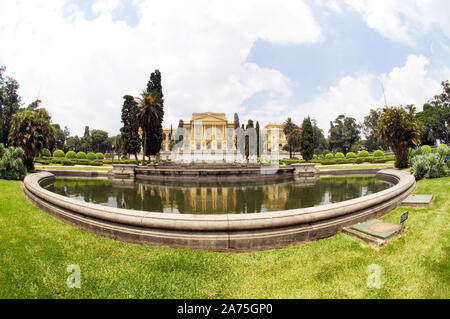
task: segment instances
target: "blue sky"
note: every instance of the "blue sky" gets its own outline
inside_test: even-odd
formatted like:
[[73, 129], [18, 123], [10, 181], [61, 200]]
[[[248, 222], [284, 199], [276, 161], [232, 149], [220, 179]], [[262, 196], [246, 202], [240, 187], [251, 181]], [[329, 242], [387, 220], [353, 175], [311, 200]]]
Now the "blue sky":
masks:
[[384, 104], [383, 87], [388, 105], [403, 105], [413, 103], [420, 108], [425, 101], [441, 91], [440, 82], [450, 78], [449, 54], [450, 50], [450, 2], [443, 0], [382, 1], [360, 0], [303, 1], [299, 0], [271, 1], [267, 0], [229, 1], [208, 1], [204, 0], [182, 1], [125, 0], [13, 1], [0, 1], [0, 41], [11, 44], [0, 51], [0, 65], [7, 65], [7, 74], [19, 80], [24, 101], [29, 102], [39, 97], [50, 112], [54, 121], [68, 127], [73, 134], [82, 134], [85, 125], [117, 135], [120, 127], [120, 110], [124, 94], [138, 95], [145, 86], [151, 72], [157, 68], [162, 72], [165, 98], [165, 126], [175, 125], [180, 118], [188, 120], [193, 112], [225, 112], [231, 121], [236, 111], [243, 122], [250, 118], [261, 123], [282, 122], [288, 117], [300, 124], [306, 115], [316, 119], [326, 133], [329, 121], [341, 113], [361, 121], [371, 108], [380, 107]]

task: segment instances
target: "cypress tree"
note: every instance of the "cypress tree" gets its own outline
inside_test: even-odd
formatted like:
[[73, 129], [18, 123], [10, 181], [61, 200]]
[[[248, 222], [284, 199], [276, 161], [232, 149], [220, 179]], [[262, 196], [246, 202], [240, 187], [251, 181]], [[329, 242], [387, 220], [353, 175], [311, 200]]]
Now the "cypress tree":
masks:
[[137, 162], [138, 159], [136, 154], [140, 152], [141, 146], [141, 140], [139, 136], [138, 104], [133, 97], [129, 95], [125, 95], [122, 110], [122, 120], [123, 126], [120, 130], [122, 135], [123, 145], [123, 151], [128, 154], [134, 154]]
[[314, 140], [313, 129], [311, 121], [309, 116], [305, 118], [302, 124], [302, 129], [301, 133], [300, 146], [301, 152], [303, 159], [307, 161], [308, 162], [313, 158], [314, 152]]

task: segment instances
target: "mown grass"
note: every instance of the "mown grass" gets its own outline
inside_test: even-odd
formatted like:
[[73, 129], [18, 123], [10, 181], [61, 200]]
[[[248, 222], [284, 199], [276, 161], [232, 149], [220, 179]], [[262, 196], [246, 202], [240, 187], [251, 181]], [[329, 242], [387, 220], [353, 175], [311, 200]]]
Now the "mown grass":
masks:
[[[436, 195], [432, 205], [429, 209], [398, 207], [382, 219], [393, 222], [399, 222], [400, 216], [406, 209], [410, 213], [406, 225], [410, 228], [408, 233], [387, 246], [377, 249], [362, 244], [357, 240], [340, 233], [330, 238], [282, 249], [259, 252], [235, 254], [141, 246], [112, 240], [85, 232], [63, 223], [36, 208], [25, 199], [18, 182], [0, 180], [0, 298], [450, 298], [449, 230], [450, 202], [449, 196], [450, 178], [420, 181], [415, 193]], [[71, 274], [66, 271], [69, 264], [79, 264], [81, 271], [81, 289], [67, 289], [66, 279]], [[367, 267], [372, 264], [377, 264], [382, 268], [380, 289], [369, 289], [366, 284], [368, 276]]]

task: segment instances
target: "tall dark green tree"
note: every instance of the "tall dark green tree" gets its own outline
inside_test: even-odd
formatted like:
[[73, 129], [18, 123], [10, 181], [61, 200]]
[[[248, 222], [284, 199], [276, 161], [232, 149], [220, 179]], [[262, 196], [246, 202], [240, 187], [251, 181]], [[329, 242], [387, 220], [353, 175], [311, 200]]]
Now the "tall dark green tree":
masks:
[[143, 131], [144, 149], [144, 156], [150, 156], [159, 154], [163, 138], [163, 130], [162, 125], [164, 114], [164, 103], [161, 80], [161, 74], [159, 70], [155, 70], [151, 75], [147, 87], [142, 94], [139, 116], [141, 127]]
[[314, 136], [313, 127], [309, 116], [305, 118], [302, 124], [300, 143], [300, 148], [301, 154], [304, 160], [308, 162], [313, 158], [314, 152]]
[[81, 146], [81, 150], [86, 153], [93, 150], [92, 143], [92, 138], [90, 133], [89, 126], [85, 126], [85, 129], [83, 137], [82, 136], [80, 140]]
[[[288, 147], [290, 158], [294, 157], [293, 156], [293, 153], [296, 145], [297, 137], [298, 134], [294, 136], [295, 135], [291, 136], [291, 135], [298, 126], [293, 122], [291, 118], [288, 118], [283, 124], [283, 131], [285, 135], [288, 142]], [[288, 141], [291, 140], [291, 142]]]
[[89, 132], [91, 133], [92, 145], [90, 151], [97, 153], [98, 152], [104, 153], [109, 152], [112, 150], [112, 146], [110, 142], [108, 137], [108, 133], [105, 131], [96, 129]]
[[120, 130], [122, 135], [124, 152], [128, 154], [134, 154], [136, 161], [138, 161], [137, 154], [140, 152], [142, 143], [139, 134], [139, 106], [134, 97], [129, 95], [125, 95], [122, 110], [122, 114], [121, 118], [122, 120], [123, 126]]
[[257, 157], [260, 157], [260, 126], [258, 120], [256, 123], [256, 129], [257, 145]]
[[53, 153], [56, 149], [63, 150], [66, 140], [66, 136], [64, 132], [61, 128], [59, 124], [52, 124], [52, 125], [55, 129], [55, 140], [52, 144], [50, 148], [50, 151]]

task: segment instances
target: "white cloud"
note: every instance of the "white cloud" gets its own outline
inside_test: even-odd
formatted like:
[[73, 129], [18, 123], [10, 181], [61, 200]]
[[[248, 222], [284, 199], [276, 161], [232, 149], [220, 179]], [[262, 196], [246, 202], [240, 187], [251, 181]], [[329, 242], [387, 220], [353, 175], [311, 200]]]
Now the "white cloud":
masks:
[[401, 42], [411, 46], [417, 45], [417, 38], [422, 35], [434, 30], [433, 28], [439, 29], [448, 37], [450, 37], [450, 22], [449, 18], [450, 6], [450, 1], [446, 0], [415, 0], [403, 1], [381, 0], [345, 0], [346, 4], [363, 15], [368, 26], [376, 30], [383, 36], [392, 40]]
[[92, 6], [92, 8], [93, 12], [97, 13], [112, 12], [118, 6], [119, 2], [119, 0], [96, 0]]
[[120, 112], [124, 94], [138, 95], [145, 86], [151, 72], [158, 68], [161, 72], [165, 97], [165, 125], [176, 124], [179, 118], [189, 119], [192, 112], [207, 111], [226, 112], [229, 119], [235, 111], [241, 111], [240, 104], [255, 93], [270, 89], [275, 91], [278, 97], [285, 99], [290, 93], [290, 81], [277, 70], [262, 68], [246, 61], [253, 43], [259, 38], [278, 44], [295, 44], [312, 43], [321, 40], [321, 30], [315, 21], [308, 6], [301, 1], [291, 0], [281, 1], [186, 1], [147, 1], [139, 2], [140, 23], [132, 28], [122, 21], [113, 21], [111, 13], [118, 1], [97, 1], [92, 9], [100, 14], [95, 20], [87, 21], [78, 6], [65, 7], [62, 1], [1, 1], [0, 6], [0, 43], [7, 43], [0, 51], [0, 62], [8, 67], [7, 73], [17, 79], [21, 85], [21, 95], [27, 102], [39, 97], [52, 115], [53, 121], [68, 126], [73, 134], [82, 134], [85, 125], [118, 134], [120, 125]]
[[388, 106], [394, 106], [414, 104], [419, 112], [426, 101], [442, 91], [440, 81], [435, 80], [436, 77], [442, 79], [450, 78], [450, 71], [447, 67], [438, 74], [430, 74], [427, 68], [430, 60], [423, 56], [409, 55], [404, 66], [394, 68], [387, 74], [376, 74], [368, 73], [343, 77], [336, 86], [329, 87], [327, 91], [310, 102], [302, 104], [295, 108], [284, 105], [275, 106], [271, 102], [262, 108], [262, 112], [257, 115], [265, 115], [270, 118], [270, 110], [276, 109], [281, 111], [274, 116], [281, 121], [291, 116], [298, 124], [308, 115], [317, 120], [319, 125], [327, 135], [329, 127], [329, 122], [333, 120], [340, 114], [353, 117], [362, 122], [364, 117], [368, 114], [370, 109], [381, 107], [385, 104], [383, 94], [383, 84]]

